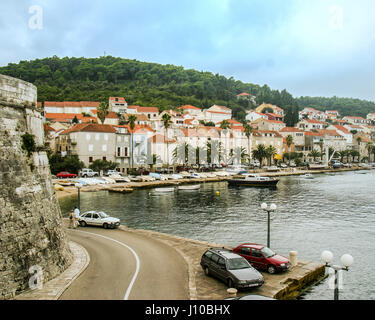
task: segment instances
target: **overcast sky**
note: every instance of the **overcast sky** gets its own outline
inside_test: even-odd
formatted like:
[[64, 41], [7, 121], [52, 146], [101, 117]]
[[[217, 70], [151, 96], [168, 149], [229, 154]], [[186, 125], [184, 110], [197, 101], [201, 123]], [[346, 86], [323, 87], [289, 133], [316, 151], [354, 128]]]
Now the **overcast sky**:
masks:
[[78, 0], [0, 0], [0, 66], [21, 61], [53, 56], [98, 57], [104, 54], [143, 61], [177, 65], [220, 74], [246, 82], [269, 85], [273, 89], [286, 89], [295, 96], [334, 96], [359, 98], [375, 101], [375, 21], [374, 17], [375, 0], [347, 0], [212, 0]]

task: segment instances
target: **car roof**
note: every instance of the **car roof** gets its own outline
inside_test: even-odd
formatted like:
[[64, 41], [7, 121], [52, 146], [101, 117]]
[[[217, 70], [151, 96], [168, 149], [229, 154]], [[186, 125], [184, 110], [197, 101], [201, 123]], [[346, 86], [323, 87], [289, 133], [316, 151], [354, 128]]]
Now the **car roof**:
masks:
[[252, 243], [244, 243], [239, 246], [244, 247], [246, 247], [258, 249], [260, 250], [264, 248], [265, 246], [260, 244]]
[[221, 256], [229, 259], [232, 258], [242, 258], [242, 257], [235, 253], [224, 248], [212, 248], [208, 250], [211, 251], [215, 253], [220, 255]]

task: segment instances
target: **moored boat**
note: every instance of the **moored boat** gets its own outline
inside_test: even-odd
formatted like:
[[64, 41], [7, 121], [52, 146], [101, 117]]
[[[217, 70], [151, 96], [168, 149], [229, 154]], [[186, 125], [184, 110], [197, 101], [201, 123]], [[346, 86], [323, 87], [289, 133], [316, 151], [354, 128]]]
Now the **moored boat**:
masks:
[[184, 185], [178, 186], [178, 190], [195, 190], [200, 189], [200, 185], [198, 184], [196, 185]]
[[257, 174], [243, 174], [244, 177], [238, 178], [229, 179], [227, 183], [231, 186], [239, 186], [260, 187], [276, 187], [277, 183], [279, 182], [279, 178], [273, 177], [267, 177], [261, 176]]
[[154, 191], [157, 192], [174, 192], [175, 188], [174, 190], [174, 187], [167, 187], [163, 188], [155, 188]]

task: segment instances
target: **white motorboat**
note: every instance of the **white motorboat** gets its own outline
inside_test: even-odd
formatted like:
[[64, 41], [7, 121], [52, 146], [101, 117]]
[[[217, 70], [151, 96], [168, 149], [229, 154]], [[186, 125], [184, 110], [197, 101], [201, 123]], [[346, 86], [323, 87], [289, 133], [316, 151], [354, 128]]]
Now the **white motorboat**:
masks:
[[198, 184], [196, 185], [184, 185], [178, 186], [178, 190], [195, 190], [200, 189], [200, 185]]
[[157, 192], [174, 192], [175, 188], [173, 187], [166, 187], [164, 188], [155, 188], [154, 191]]
[[231, 186], [239, 186], [260, 187], [276, 187], [277, 183], [279, 182], [279, 178], [275, 177], [271, 177], [261, 176], [257, 174], [242, 174], [240, 178], [233, 178], [228, 180], [228, 185]]
[[313, 179], [314, 178], [312, 174], [308, 173], [305, 174], [300, 176], [306, 179]]

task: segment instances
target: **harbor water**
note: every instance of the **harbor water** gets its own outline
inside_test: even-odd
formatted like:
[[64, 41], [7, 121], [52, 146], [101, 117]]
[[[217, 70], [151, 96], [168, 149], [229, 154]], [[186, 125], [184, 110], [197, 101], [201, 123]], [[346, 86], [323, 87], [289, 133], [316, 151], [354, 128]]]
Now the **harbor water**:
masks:
[[[288, 256], [290, 251], [297, 251], [299, 259], [319, 262], [322, 250], [330, 250], [334, 255], [334, 264], [340, 264], [340, 257], [347, 252], [354, 257], [354, 264], [349, 270], [341, 273], [340, 299], [367, 300], [375, 299], [375, 274], [373, 270], [375, 263], [375, 170], [313, 175], [314, 179], [308, 179], [297, 176], [282, 177], [276, 189], [263, 188], [229, 187], [226, 182], [204, 183], [199, 190], [178, 190], [166, 193], [156, 192], [152, 189], [137, 190], [129, 194], [110, 193], [106, 191], [94, 192], [81, 192], [81, 212], [92, 210], [101, 210], [120, 219], [122, 224], [132, 228], [147, 229], [179, 236], [233, 246], [246, 242], [267, 243], [267, 213], [260, 209], [261, 202], [277, 204], [277, 210], [271, 214], [271, 248], [280, 254]], [[299, 298], [309, 300], [333, 300], [333, 290], [330, 284], [332, 278], [328, 278], [308, 291]], [[77, 202], [76, 196], [59, 200], [64, 216]]]

